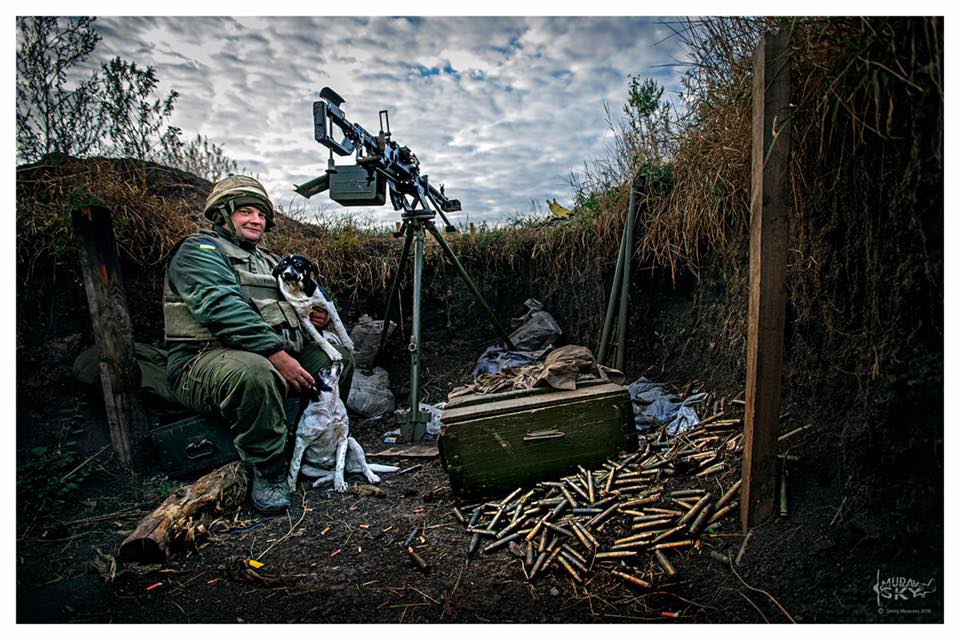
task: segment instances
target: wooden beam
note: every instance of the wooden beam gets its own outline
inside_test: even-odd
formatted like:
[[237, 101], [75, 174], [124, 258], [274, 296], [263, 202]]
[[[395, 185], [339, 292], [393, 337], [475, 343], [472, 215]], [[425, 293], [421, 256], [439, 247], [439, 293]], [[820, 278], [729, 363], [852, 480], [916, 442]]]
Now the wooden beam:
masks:
[[132, 327], [121, 276], [119, 261], [110, 210], [97, 206], [86, 206], [73, 210], [72, 215], [83, 277], [99, 358], [99, 368], [112, 447], [122, 464], [135, 469], [141, 469], [146, 445], [147, 420], [138, 396], [140, 385], [140, 369], [135, 359]]
[[789, 158], [791, 147], [789, 110], [790, 106], [790, 72], [789, 37], [786, 32], [767, 33], [754, 54], [751, 223], [750, 232], [750, 289], [748, 314], [747, 375], [745, 398], [745, 432], [742, 482], [741, 523], [744, 531], [768, 519], [775, 512], [776, 454], [781, 385], [786, 294], [785, 284], [788, 232], [788, 212], [790, 208]]

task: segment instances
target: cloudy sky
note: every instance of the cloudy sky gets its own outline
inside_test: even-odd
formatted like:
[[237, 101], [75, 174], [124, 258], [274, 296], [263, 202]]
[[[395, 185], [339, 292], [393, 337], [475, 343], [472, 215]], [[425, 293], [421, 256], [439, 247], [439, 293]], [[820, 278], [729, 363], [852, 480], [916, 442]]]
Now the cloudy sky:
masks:
[[[180, 92], [173, 121], [189, 137], [199, 132], [223, 146], [228, 155], [264, 181], [275, 200], [282, 205], [332, 213], [343, 210], [322, 193], [308, 202], [291, 189], [325, 171], [328, 151], [313, 140], [312, 104], [321, 88], [329, 85], [344, 98], [346, 116], [376, 135], [379, 109], [388, 109], [394, 140], [412, 148], [434, 184], [445, 183], [447, 195], [462, 200], [464, 212], [451, 216], [455, 224], [468, 221], [494, 223], [533, 212], [533, 205], [554, 197], [569, 207], [572, 197], [568, 174], [581, 169], [585, 160], [602, 155], [610, 136], [603, 111], [605, 102], [619, 115], [631, 73], [654, 78], [669, 90], [678, 90], [682, 52], [662, 18], [433, 17], [413, 18], [312, 17], [306, 18], [100, 17], [95, 24], [103, 37], [94, 54], [98, 62], [117, 56], [156, 68], [163, 88]], [[389, 203], [383, 208], [358, 212], [384, 223], [397, 218]]]

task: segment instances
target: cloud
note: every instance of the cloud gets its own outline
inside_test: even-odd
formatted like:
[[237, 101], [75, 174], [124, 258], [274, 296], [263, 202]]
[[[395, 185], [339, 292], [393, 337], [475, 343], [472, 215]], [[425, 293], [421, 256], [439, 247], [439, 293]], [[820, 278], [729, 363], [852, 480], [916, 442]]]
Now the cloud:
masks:
[[[602, 155], [606, 141], [605, 102], [616, 115], [626, 98], [629, 74], [654, 77], [672, 92], [679, 91], [680, 70], [667, 66], [681, 55], [676, 42], [668, 38], [669, 32], [656, 18], [335, 17], [221, 18], [109, 17], [95, 23], [103, 38], [95, 53], [102, 62], [116, 55], [157, 69], [163, 92], [174, 89], [180, 93], [173, 120], [189, 137], [202, 132], [248, 170], [259, 175], [277, 201], [304, 204], [307, 211], [341, 209], [322, 194], [308, 203], [291, 191], [293, 185], [315, 177], [326, 168], [327, 150], [313, 140], [312, 105], [321, 87], [330, 86], [346, 99], [346, 116], [376, 135], [379, 109], [388, 109], [394, 139], [413, 148], [432, 182], [446, 184], [447, 194], [462, 201], [465, 212], [451, 216], [456, 221], [499, 222], [530, 211], [530, 203], [555, 198], [568, 205], [573, 196], [565, 178], [588, 158]], [[363, 212], [387, 224], [399, 216], [388, 207]]]

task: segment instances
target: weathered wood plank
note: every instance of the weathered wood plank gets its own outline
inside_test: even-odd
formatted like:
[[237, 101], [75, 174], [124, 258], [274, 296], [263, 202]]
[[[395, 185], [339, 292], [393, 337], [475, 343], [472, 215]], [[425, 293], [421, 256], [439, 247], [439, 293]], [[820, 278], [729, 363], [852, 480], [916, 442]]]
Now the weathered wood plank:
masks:
[[143, 467], [147, 430], [147, 419], [139, 400], [140, 370], [135, 359], [132, 327], [121, 276], [119, 261], [110, 210], [97, 206], [87, 206], [73, 210], [72, 216], [83, 277], [95, 338], [98, 347], [100, 374], [112, 447], [122, 463], [136, 469]]
[[775, 505], [777, 431], [780, 400], [786, 296], [785, 289], [788, 231], [788, 212], [790, 208], [789, 159], [791, 148], [790, 125], [790, 61], [788, 32], [766, 34], [754, 55], [751, 221], [750, 238], [750, 287], [748, 317], [747, 368], [741, 512], [741, 523], [744, 530], [766, 520], [773, 514]]

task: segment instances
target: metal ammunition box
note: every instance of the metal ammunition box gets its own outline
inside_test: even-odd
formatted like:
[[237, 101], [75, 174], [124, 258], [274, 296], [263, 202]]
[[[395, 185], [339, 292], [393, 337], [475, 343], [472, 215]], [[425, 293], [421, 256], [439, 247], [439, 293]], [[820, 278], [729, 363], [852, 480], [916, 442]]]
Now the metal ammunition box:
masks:
[[371, 178], [366, 169], [360, 166], [337, 166], [336, 173], [330, 173], [330, 198], [344, 206], [379, 206], [385, 204], [386, 198], [385, 180], [378, 172]]
[[449, 476], [453, 492], [458, 495], [489, 496], [501, 494], [518, 486], [561, 477], [576, 471], [579, 464], [587, 468], [597, 467], [620, 452], [637, 451], [638, 443], [629, 394], [623, 386], [600, 381], [583, 383], [575, 390], [561, 390], [542, 388], [493, 394], [466, 395], [451, 400], [441, 415], [441, 432], [438, 443], [441, 462]]
[[[201, 415], [195, 415], [152, 429], [150, 434], [161, 468], [170, 478], [181, 478], [196, 477], [217, 467], [240, 458], [233, 441], [235, 436], [226, 425], [210, 417]], [[284, 406], [288, 428], [292, 427], [298, 417], [300, 402], [298, 398], [290, 398], [285, 401]]]

